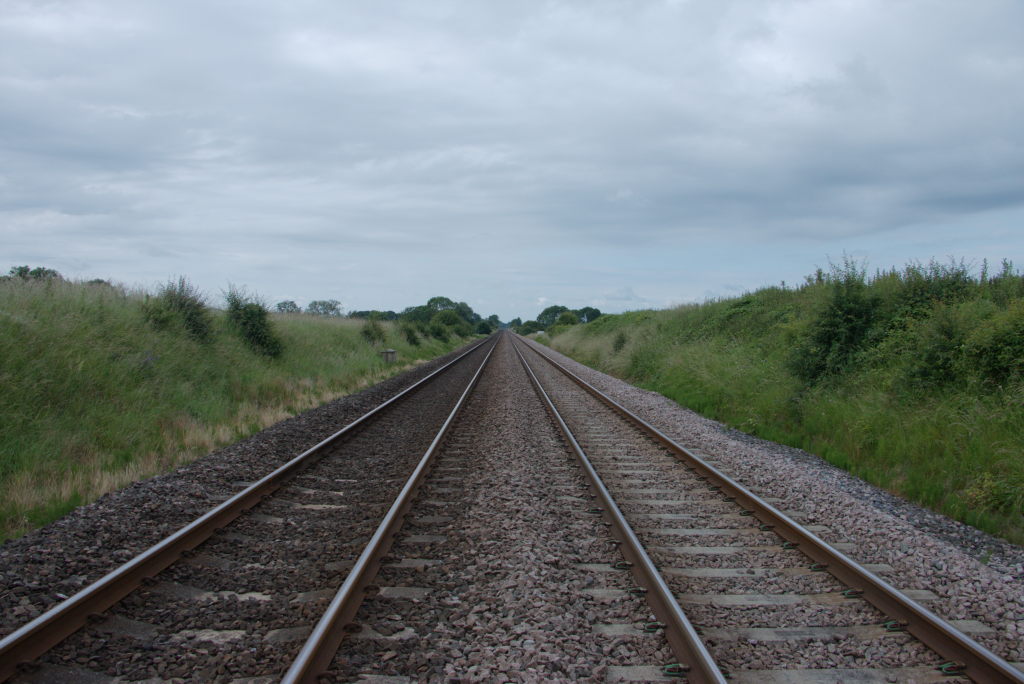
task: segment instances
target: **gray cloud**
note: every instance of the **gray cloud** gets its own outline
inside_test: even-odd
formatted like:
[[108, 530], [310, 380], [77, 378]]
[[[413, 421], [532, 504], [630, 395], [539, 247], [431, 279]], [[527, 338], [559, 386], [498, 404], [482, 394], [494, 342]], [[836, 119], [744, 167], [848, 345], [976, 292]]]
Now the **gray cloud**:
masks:
[[[174, 273], [188, 273], [212, 290], [229, 280], [275, 296], [311, 300], [336, 287], [355, 308], [402, 306], [439, 293], [478, 301], [503, 316], [528, 315], [538, 292], [576, 307], [628, 287], [635, 299], [606, 297], [609, 307], [701, 297], [704, 291], [796, 278], [830, 253], [859, 252], [886, 263], [946, 254], [963, 246], [952, 227], [973, 220], [994, 231], [993, 215], [1015, 222], [1024, 212], [1024, 7], [1011, 0], [985, 0], [968, 4], [730, 0], [726, 2], [530, 2], [499, 5], [451, 1], [373, 5], [306, 0], [274, 7], [190, 1], [159, 5], [110, 0], [37, 2], [8, 0], [0, 17], [0, 232], [11, 262], [33, 260], [66, 270], [149, 283]], [[781, 274], [743, 267], [738, 278], [707, 258], [726, 248], [734, 261], [775, 260]], [[1022, 244], [1002, 234], [986, 244], [1019, 250]], [[665, 260], [688, 268], [645, 268]]]

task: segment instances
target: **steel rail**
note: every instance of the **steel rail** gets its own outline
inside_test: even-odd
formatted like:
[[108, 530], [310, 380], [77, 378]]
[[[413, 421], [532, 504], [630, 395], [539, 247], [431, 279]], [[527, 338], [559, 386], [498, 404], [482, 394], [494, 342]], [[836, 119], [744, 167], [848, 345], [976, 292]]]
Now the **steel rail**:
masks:
[[817, 563], [825, 566], [823, 569], [854, 590], [863, 598], [888, 616], [898, 621], [904, 629], [949, 662], [957, 664], [962, 675], [982, 684], [1024, 684], [1024, 673], [971, 638], [808, 530], [763, 499], [594, 387], [540, 350], [529, 344], [531, 350], [593, 396], [611, 408], [669, 449], [674, 455], [704, 478], [715, 483], [725, 496], [752, 512], [756, 518]]
[[315, 462], [323, 449], [366, 423], [385, 409], [406, 398], [414, 391], [463, 360], [488, 341], [484, 340], [339, 430], [156, 544], [0, 640], [0, 681], [5, 681], [13, 675], [21, 664], [31, 662], [61, 642], [88, 622], [91, 616], [101, 614], [135, 589], [146, 579], [154, 576], [180, 558], [183, 553], [196, 547], [217, 531], [279, 488], [296, 473]]
[[676, 658], [689, 668], [686, 672], [687, 681], [702, 684], [706, 683], [725, 684], [726, 680], [694, 628], [680, 607], [671, 590], [650, 558], [586, 454], [545, 390], [517, 344], [513, 346], [536, 391], [574, 453], [600, 505], [602, 517], [611, 524], [611, 533], [619, 543], [619, 548], [639, 585], [645, 590], [644, 594], [652, 611], [664, 627], [664, 634]]
[[478, 381], [496, 346], [495, 341], [451, 412], [351, 570], [281, 681], [285, 684], [317, 683], [321, 674], [327, 670], [346, 634], [347, 628], [365, 597], [366, 591], [375, 577], [383, 558], [391, 548], [395, 536], [401, 528], [407, 513], [426, 476], [433, 466], [434, 456]]

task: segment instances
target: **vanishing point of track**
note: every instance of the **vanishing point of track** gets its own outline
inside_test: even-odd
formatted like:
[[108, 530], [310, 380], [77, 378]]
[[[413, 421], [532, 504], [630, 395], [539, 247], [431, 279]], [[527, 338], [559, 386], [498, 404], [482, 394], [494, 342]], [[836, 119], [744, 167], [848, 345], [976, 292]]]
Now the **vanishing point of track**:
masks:
[[[695, 682], [751, 681], [784, 682], [971, 680], [981, 682], [1024, 682], [1023, 674], [963, 634], [977, 624], [949, 625], [882, 578], [886, 567], [864, 568], [818, 536], [827, 532], [798, 524], [799, 512], [783, 512], [716, 469], [709, 457], [686, 450], [529, 344], [504, 333], [478, 346], [229, 499], [210, 512], [0, 642], [0, 678], [69, 640], [87, 662], [110, 643], [88, 634], [114, 622], [124, 631], [144, 632], [160, 618], [160, 601], [201, 602], [209, 615], [222, 605], [247, 607], [232, 620], [199, 618], [155, 649], [192, 648], [196, 678], [223, 681], [241, 678], [237, 667], [204, 663], [202, 655], [212, 650], [229, 659], [233, 650], [259, 652], [248, 675], [282, 675], [287, 682], [316, 682], [321, 676], [355, 678], [369, 644], [385, 644], [384, 662], [417, 648], [416, 631], [406, 627], [391, 636], [366, 627], [381, 614], [397, 622], [403, 599], [434, 621], [455, 617], [443, 590], [409, 585], [410, 572], [424, 585], [431, 576], [443, 587], [447, 560], [478, 551], [446, 546], [459, 535], [457, 515], [430, 515], [431, 507], [449, 505], [449, 513], [465, 508], [463, 488], [449, 486], [482, 467], [472, 433], [483, 407], [470, 408], [496, 362], [508, 379], [510, 360], [517, 360], [534, 392], [520, 392], [519, 402], [541, 402], [590, 492], [558, 497], [606, 529], [593, 537], [608, 548], [608, 562], [576, 564], [579, 572], [606, 577], [613, 588], [586, 590], [601, 600], [634, 602], [631, 624], [600, 624], [584, 639], [637, 638], [667, 643], [673, 662], [612, 668], [607, 677], [635, 680], [677, 678]], [[232, 583], [230, 564], [217, 570], [220, 560], [260, 535], [284, 527], [303, 541], [281, 542], [289, 550], [269, 558], [242, 555], [244, 567], [267, 567], [279, 575], [275, 582]], [[414, 671], [389, 673], [413, 679], [437, 679], [442, 668], [423, 665]], [[391, 486], [352, 490], [368, 470]], [[818, 613], [814, 624], [793, 625], [792, 616], [810, 605]], [[404, 586], [382, 587], [381, 572], [403, 577]], [[437, 527], [446, 534], [410, 534], [406, 525]], [[136, 659], [128, 639], [124, 652], [111, 657]], [[68, 670], [37, 671], [55, 681]], [[432, 558], [417, 558], [412, 550], [425, 548]], [[139, 679], [129, 667], [120, 681]], [[576, 679], [583, 672], [568, 669], [564, 679]], [[372, 671], [386, 670], [370, 656]], [[103, 613], [120, 602], [116, 617]]]

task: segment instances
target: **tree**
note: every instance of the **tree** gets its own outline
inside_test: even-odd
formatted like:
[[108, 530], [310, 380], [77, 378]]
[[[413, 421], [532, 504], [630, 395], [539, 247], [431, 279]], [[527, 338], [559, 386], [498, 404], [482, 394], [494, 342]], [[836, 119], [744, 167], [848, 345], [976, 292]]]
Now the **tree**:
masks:
[[426, 306], [435, 312], [446, 310], [452, 310], [456, 309], [457, 305], [454, 301], [446, 297], [438, 296], [428, 299]]
[[563, 311], [558, 317], [556, 321], [556, 325], [576, 325], [580, 323], [579, 317], [573, 311]]
[[477, 334], [486, 335], [492, 334], [493, 330], [490, 325], [486, 320], [482, 320], [477, 323], [475, 331]]
[[428, 306], [424, 305], [408, 307], [401, 312], [400, 319], [415, 323], [421, 323], [425, 325], [430, 321], [435, 311]]
[[431, 318], [431, 323], [435, 323], [451, 327], [451, 326], [455, 326], [463, 322], [462, 318], [453, 310], [443, 310], [438, 312]]
[[569, 310], [567, 307], [558, 305], [553, 305], [544, 309], [537, 317], [536, 322], [544, 329], [553, 325], [561, 313]]
[[402, 320], [427, 325], [438, 312], [452, 311], [460, 320], [470, 325], [469, 329], [482, 319], [466, 302], [456, 302], [446, 297], [438, 296], [429, 299], [425, 305], [410, 307], [406, 308], [398, 317]]
[[342, 314], [340, 307], [340, 301], [332, 299], [330, 300], [315, 300], [310, 302], [306, 310], [309, 314], [324, 316], [340, 317]]
[[530, 320], [522, 324], [516, 331], [517, 332], [522, 335], [528, 335], [543, 329], [536, 320]]
[[597, 309], [593, 307], [587, 306], [573, 311], [579, 319], [580, 322], [585, 323], [591, 322], [603, 314]]
[[502, 324], [498, 316], [494, 314], [492, 314], [485, 319], [487, 323], [488, 323], [492, 330], [502, 327]]
[[464, 320], [469, 323], [474, 324], [482, 319], [480, 315], [474, 312], [472, 308], [465, 302], [457, 302], [455, 309], [456, 313]]
[[275, 306], [276, 310], [280, 313], [301, 313], [301, 308], [292, 300], [285, 300], [277, 303]]
[[348, 318], [353, 318], [369, 320], [388, 321], [392, 321], [398, 319], [399, 315], [395, 312], [390, 310], [385, 311], [381, 310], [363, 310], [359, 311], [350, 311], [347, 315]]
[[520, 317], [516, 317], [509, 321], [508, 326], [513, 329], [517, 329], [523, 325], [523, 323]]
[[55, 270], [43, 267], [30, 268], [26, 265], [24, 266], [17, 266], [10, 269], [9, 276], [16, 277], [25, 280], [41, 280], [62, 279], [61, 274]]

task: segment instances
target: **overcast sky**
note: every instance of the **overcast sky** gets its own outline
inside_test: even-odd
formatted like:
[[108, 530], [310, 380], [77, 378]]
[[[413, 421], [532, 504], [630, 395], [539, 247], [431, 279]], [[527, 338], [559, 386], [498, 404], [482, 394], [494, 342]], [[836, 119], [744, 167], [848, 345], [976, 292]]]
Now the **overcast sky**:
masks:
[[247, 287], [269, 301], [337, 298], [345, 309], [400, 309], [439, 294], [467, 302], [482, 315], [531, 318], [549, 303], [614, 311], [702, 300], [784, 281], [791, 282], [848, 254], [878, 268], [955, 255], [976, 262], [1021, 257], [1024, 233], [1024, 5], [1018, 0], [767, 0], [565, 1], [253, 2], [110, 0], [0, 0], [0, 266], [45, 265], [72, 277], [100, 277], [149, 288], [183, 274], [216, 299], [228, 283]]

